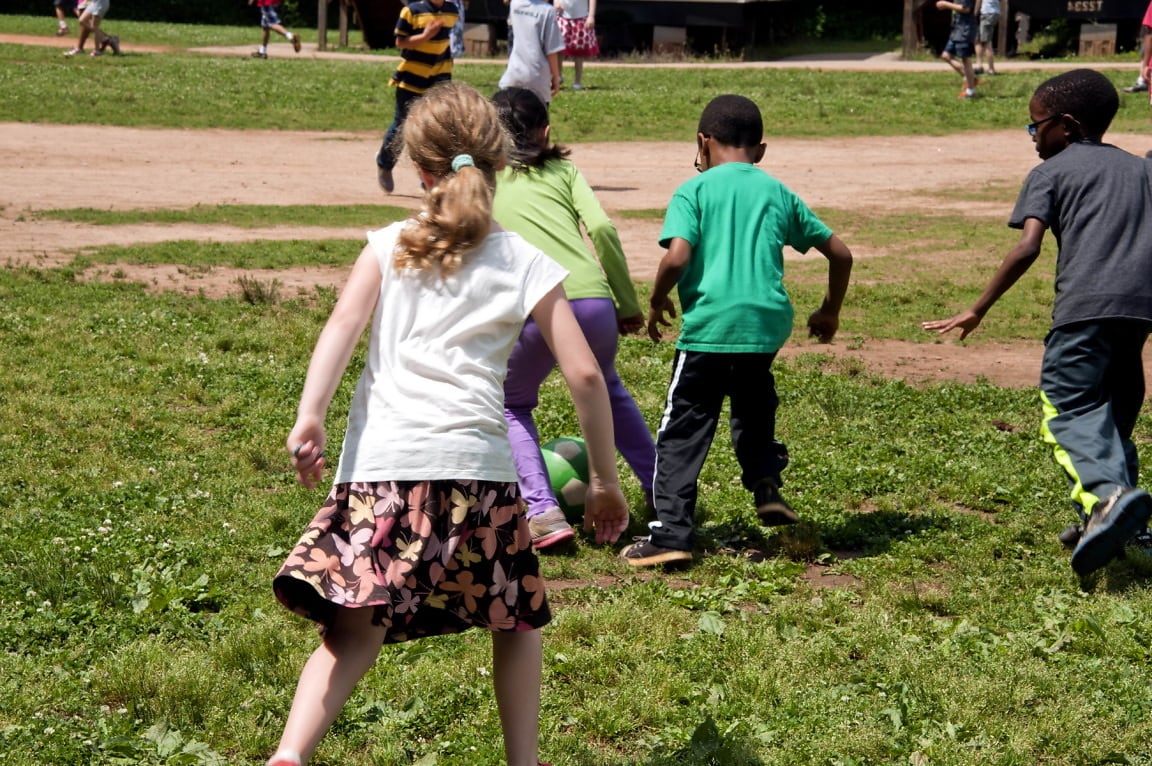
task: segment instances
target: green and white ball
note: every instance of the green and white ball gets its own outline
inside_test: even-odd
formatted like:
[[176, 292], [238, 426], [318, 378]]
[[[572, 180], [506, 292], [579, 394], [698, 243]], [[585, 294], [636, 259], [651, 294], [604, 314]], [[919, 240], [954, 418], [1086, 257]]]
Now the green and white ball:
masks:
[[570, 523], [578, 523], [582, 521], [589, 478], [588, 462], [585, 444], [582, 439], [574, 437], [563, 437], [546, 442], [542, 447], [542, 455], [549, 474], [550, 483], [559, 505]]

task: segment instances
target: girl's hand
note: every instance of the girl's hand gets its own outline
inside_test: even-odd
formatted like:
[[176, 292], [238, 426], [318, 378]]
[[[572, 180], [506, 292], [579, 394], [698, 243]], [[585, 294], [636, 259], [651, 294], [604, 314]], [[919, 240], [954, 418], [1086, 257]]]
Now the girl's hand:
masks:
[[645, 322], [643, 314], [638, 313], [629, 317], [618, 317], [618, 330], [621, 335], [628, 335], [636, 333], [645, 327]]
[[614, 543], [627, 528], [630, 520], [627, 502], [617, 484], [604, 484], [594, 477], [590, 482], [585, 500], [584, 519], [583, 527], [585, 531], [595, 531], [595, 539], [597, 543]]
[[300, 417], [286, 440], [286, 448], [291, 458], [291, 463], [297, 474], [297, 480], [308, 489], [313, 489], [322, 476], [323, 469], [327, 466], [325, 449], [326, 441], [326, 434], [322, 423], [315, 419]]
[[584, 25], [587, 29], [592, 30], [595, 28], [595, 19], [594, 15], [590, 14], [586, 17]]

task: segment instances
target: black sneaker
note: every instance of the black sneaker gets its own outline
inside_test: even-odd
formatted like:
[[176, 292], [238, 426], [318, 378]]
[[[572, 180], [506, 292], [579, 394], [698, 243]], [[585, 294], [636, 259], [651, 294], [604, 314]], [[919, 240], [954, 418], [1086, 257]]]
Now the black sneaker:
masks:
[[793, 508], [780, 496], [779, 486], [776, 481], [770, 478], [765, 478], [753, 490], [756, 512], [761, 524], [768, 526], [781, 526], [795, 524], [800, 520]]
[[693, 557], [690, 551], [680, 550], [660, 547], [652, 543], [650, 537], [635, 537], [633, 543], [625, 547], [620, 553], [620, 557], [633, 567], [644, 567], [677, 562], [691, 561]]
[[1058, 534], [1058, 538], [1060, 542], [1065, 548], [1070, 550], [1075, 548], [1079, 541], [1083, 533], [1083, 526], [1080, 524], [1073, 524], [1068, 526]]
[[1083, 534], [1071, 556], [1071, 564], [1076, 574], [1085, 575], [1100, 569], [1122, 553], [1124, 544], [1145, 526], [1152, 515], [1152, 498], [1146, 491], [1136, 488], [1127, 488], [1118, 490], [1092, 510], [1085, 524]]
[[1149, 87], [1148, 83], [1143, 81], [1137, 81], [1134, 85], [1122, 88], [1125, 93], [1136, 93], [1148, 91]]
[[383, 192], [391, 194], [394, 190], [394, 182], [392, 170], [381, 166], [377, 165], [378, 175], [378, 183]]

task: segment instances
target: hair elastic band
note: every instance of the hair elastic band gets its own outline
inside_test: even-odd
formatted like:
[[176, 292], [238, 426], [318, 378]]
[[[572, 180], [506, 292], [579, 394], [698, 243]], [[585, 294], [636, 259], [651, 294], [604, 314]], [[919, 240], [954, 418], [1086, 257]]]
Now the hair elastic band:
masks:
[[469, 166], [474, 167], [475, 165], [473, 158], [470, 154], [458, 154], [453, 159], [451, 165], [453, 172], [458, 172], [463, 167]]

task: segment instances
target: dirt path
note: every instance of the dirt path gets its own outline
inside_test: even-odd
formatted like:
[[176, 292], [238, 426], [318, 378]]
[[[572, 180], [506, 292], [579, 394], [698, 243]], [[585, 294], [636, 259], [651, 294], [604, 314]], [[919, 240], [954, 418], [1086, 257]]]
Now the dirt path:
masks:
[[[385, 203], [412, 208], [418, 207], [418, 182], [410, 164], [403, 161], [396, 171], [397, 193], [387, 197], [377, 189], [372, 158], [380, 137], [374, 133], [172, 130], [0, 123], [0, 264], [46, 267], [68, 262], [85, 247], [178, 240], [233, 241], [280, 239], [363, 238], [364, 231], [388, 222], [368, 219], [358, 228], [301, 227], [275, 220], [256, 230], [222, 225], [158, 225], [90, 226], [42, 219], [36, 211], [87, 206], [109, 209], [161, 209], [211, 205], [344, 205]], [[1022, 129], [940, 137], [875, 137], [827, 140], [769, 139], [764, 169], [784, 181], [812, 206], [860, 213], [952, 209], [973, 216], [975, 225], [997, 225], [1009, 212], [1001, 205], [954, 202], [949, 193], [990, 183], [1016, 186], [1037, 160]], [[651, 280], [662, 251], [656, 246], [660, 221], [624, 217], [620, 211], [663, 208], [671, 191], [690, 174], [695, 145], [688, 141], [675, 143], [579, 144], [572, 155], [617, 225], [635, 278]], [[1038, 377], [1040, 342], [968, 348], [949, 339], [935, 344], [928, 337], [924, 344], [866, 341], [860, 347], [803, 345], [786, 348], [785, 355], [815, 351], [856, 358], [871, 372], [916, 382], [943, 379], [971, 382], [979, 375], [1002, 386], [1032, 386]], [[90, 278], [133, 278], [155, 287], [218, 296], [235, 293], [239, 271], [223, 268], [190, 270], [179, 267], [116, 267], [94, 268]], [[346, 270], [317, 267], [241, 273], [262, 280], [278, 279], [288, 295], [315, 285], [342, 285]], [[1115, 134], [1112, 142], [1142, 155], [1152, 140], [1140, 134]], [[95, 134], [102, 151], [85, 155], [80, 162], [58, 148], [92, 141]], [[801, 64], [824, 68], [862, 68], [859, 59]], [[906, 68], [926, 62], [894, 62], [877, 56], [868, 66]], [[94, 180], [99, 195], [77, 195], [77, 179]], [[854, 244], [858, 258], [883, 254]], [[310, 50], [301, 55], [344, 56], [356, 54], [320, 54]], [[61, 42], [50, 37], [30, 39], [53, 44]]]

